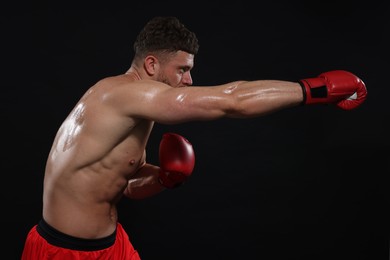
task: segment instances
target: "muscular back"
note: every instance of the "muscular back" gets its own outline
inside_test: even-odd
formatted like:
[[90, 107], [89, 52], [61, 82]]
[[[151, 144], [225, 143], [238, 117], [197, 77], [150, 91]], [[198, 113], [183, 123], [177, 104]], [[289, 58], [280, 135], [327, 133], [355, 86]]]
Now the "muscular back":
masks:
[[154, 122], [130, 117], [121, 111], [119, 106], [114, 106], [108, 97], [114, 89], [123, 83], [122, 76], [105, 79], [91, 88], [79, 101], [63, 123], [57, 133], [47, 161], [44, 184], [44, 195], [43, 216], [46, 221], [55, 228], [69, 235], [86, 238], [94, 238], [106, 236], [112, 233], [115, 229], [117, 217], [115, 204], [122, 195], [130, 178], [145, 161], [145, 146]]

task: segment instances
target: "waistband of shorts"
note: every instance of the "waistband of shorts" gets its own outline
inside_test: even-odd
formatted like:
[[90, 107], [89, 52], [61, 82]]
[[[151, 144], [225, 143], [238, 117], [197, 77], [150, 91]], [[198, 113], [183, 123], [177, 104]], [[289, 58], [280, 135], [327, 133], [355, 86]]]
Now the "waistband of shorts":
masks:
[[46, 223], [44, 219], [41, 219], [36, 227], [37, 232], [49, 243], [53, 245], [58, 247], [65, 248], [73, 250], [86, 251], [93, 251], [105, 249], [111, 246], [115, 243], [116, 235], [116, 229], [114, 233], [106, 237], [97, 239], [87, 239], [75, 237], [65, 234], [59, 231], [52, 227], [47, 223]]

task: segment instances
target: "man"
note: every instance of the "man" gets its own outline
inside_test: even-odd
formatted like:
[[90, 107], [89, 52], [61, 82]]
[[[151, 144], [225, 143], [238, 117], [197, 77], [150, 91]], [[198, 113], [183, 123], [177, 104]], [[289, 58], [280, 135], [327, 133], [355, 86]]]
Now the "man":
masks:
[[177, 187], [191, 175], [194, 164], [194, 152], [190, 143], [182, 136], [172, 133], [165, 134], [160, 144], [160, 167], [146, 163], [145, 148], [154, 123], [173, 124], [197, 120], [213, 120], [224, 117], [239, 118], [255, 117], [302, 104], [334, 104], [345, 110], [354, 109], [363, 103], [367, 95], [365, 84], [356, 76], [346, 71], [332, 71], [324, 73], [317, 77], [304, 79], [297, 82], [274, 80], [238, 81], [216, 86], [202, 87], [192, 86], [191, 70], [199, 47], [197, 37], [174, 17], [156, 17], [146, 24], [134, 43], [135, 55], [130, 68], [125, 74], [106, 78], [99, 81], [84, 94], [65, 120], [58, 131], [47, 161], [44, 180], [42, 220], [29, 231], [21, 259], [141, 259], [117, 219], [116, 203], [124, 196], [133, 199], [140, 199], [155, 195], [167, 188]]

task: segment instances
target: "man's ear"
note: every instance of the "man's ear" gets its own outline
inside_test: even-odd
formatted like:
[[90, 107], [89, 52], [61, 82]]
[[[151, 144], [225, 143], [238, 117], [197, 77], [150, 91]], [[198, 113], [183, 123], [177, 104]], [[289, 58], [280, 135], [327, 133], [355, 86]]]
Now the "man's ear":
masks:
[[145, 70], [149, 76], [152, 76], [156, 74], [156, 72], [158, 65], [158, 60], [155, 56], [151, 55], [149, 55], [145, 58], [144, 63]]

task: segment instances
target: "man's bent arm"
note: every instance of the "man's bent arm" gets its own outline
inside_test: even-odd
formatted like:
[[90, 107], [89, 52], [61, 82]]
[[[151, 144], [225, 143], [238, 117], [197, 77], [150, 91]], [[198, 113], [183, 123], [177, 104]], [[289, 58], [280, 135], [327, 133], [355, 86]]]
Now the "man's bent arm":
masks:
[[125, 196], [131, 199], [143, 199], [154, 195], [159, 193], [165, 189], [165, 187], [161, 185], [159, 181], [159, 177], [160, 167], [145, 163], [145, 165], [141, 167], [133, 177], [128, 181], [128, 185], [124, 191]]

